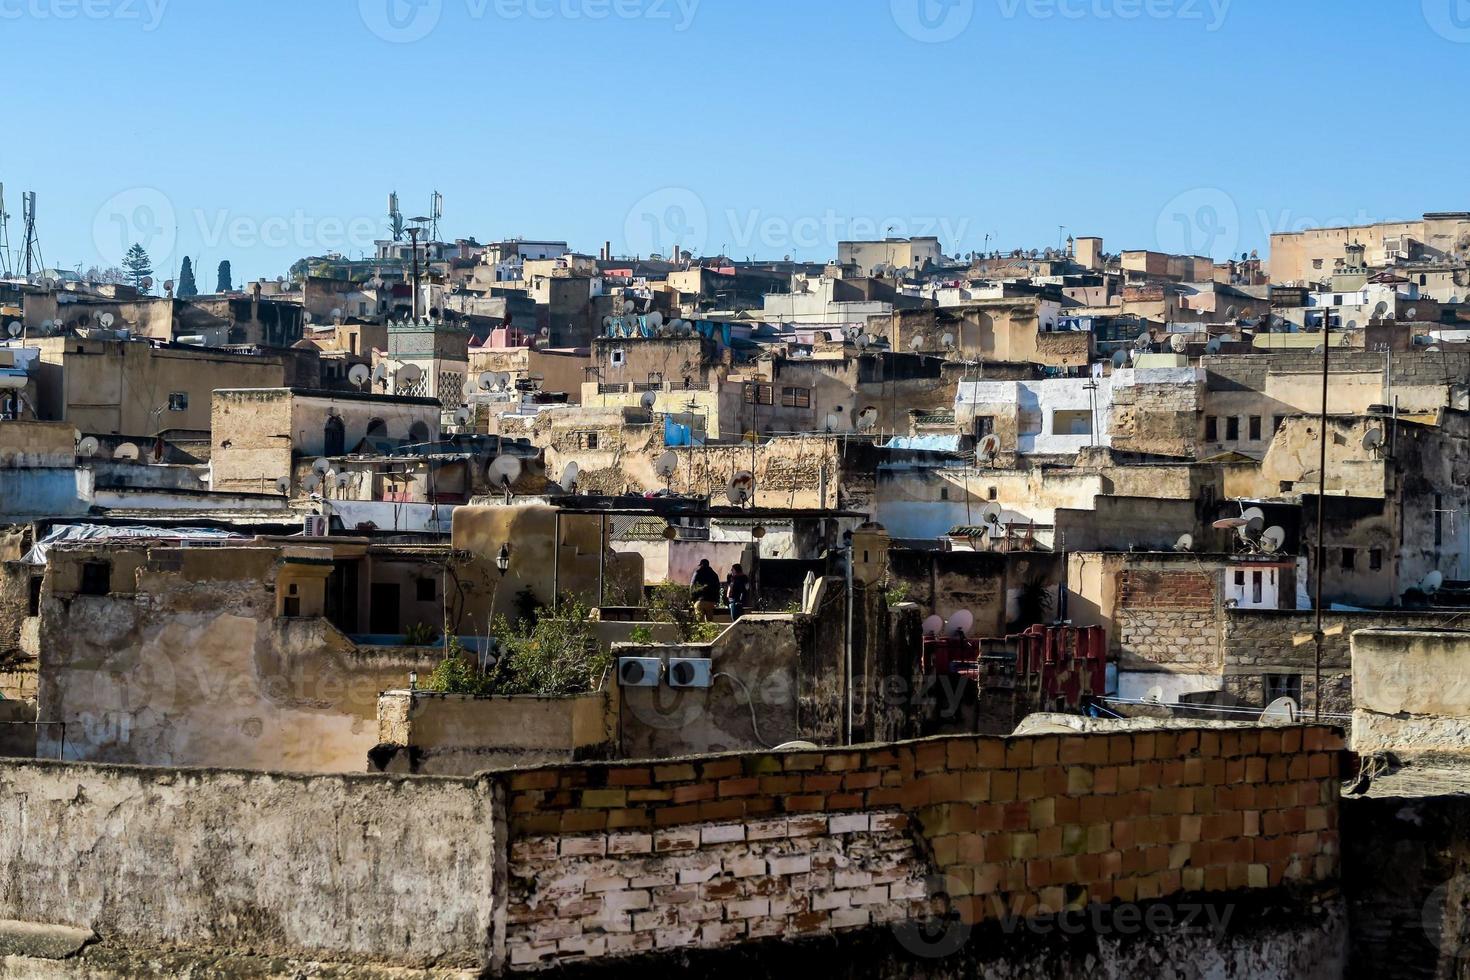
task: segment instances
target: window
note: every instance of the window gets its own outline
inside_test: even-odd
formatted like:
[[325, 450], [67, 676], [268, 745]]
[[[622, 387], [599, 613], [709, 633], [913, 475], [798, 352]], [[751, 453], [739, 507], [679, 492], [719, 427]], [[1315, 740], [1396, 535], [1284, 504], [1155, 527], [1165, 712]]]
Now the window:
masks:
[[1237, 587], [1243, 588], [1245, 584], [1245, 574], [1244, 570], [1236, 570], [1234, 573], [1234, 580]]
[[611, 366], [620, 366], [624, 364], [626, 359], [626, 352], [622, 349], [615, 349], [611, 352], [610, 359]]
[[92, 596], [104, 596], [110, 594], [111, 563], [104, 561], [88, 561], [83, 563], [81, 569], [80, 594]]
[[1279, 431], [1282, 427], [1287, 416], [1278, 414], [1273, 416], [1273, 431]]
[[1294, 481], [1288, 481], [1279, 481], [1279, 492], [1285, 494], [1293, 492], [1294, 488]]
[[181, 412], [187, 410], [189, 401], [187, 392], [171, 392], [168, 397], [168, 408], [170, 411]]
[[1353, 570], [1355, 566], [1356, 554], [1356, 549], [1352, 548], [1341, 548], [1340, 567], [1345, 570]]
[[782, 387], [782, 406], [793, 408], [810, 408], [810, 389], [798, 387]]
[[1301, 698], [1301, 674], [1268, 674], [1263, 676], [1263, 688], [1267, 705], [1280, 698], [1287, 697], [1300, 704]]
[[1205, 440], [1208, 442], [1218, 441], [1218, 420], [1216, 416], [1207, 416], [1205, 420]]
[[744, 387], [744, 400], [746, 404], [759, 405], [773, 405], [773, 386], [768, 384], [748, 383]]
[[299, 588], [297, 584], [293, 583], [288, 586], [287, 593], [283, 603], [283, 615], [288, 618], [299, 618], [301, 614]]
[[1248, 423], [1248, 436], [1251, 441], [1259, 441], [1262, 437], [1262, 420], [1260, 416], [1250, 416]]
[[1343, 305], [1343, 299], [1341, 294], [1334, 294], [1332, 306], [1339, 306]]
[[974, 419], [974, 435], [977, 440], [994, 433], [994, 416], [976, 416]]
[[987, 491], [987, 500], [994, 501], [998, 499], [998, 489], [992, 485]]
[[32, 576], [29, 582], [28, 615], [33, 617], [39, 615], [40, 611], [40, 603], [43, 580], [43, 576]]
[[1239, 418], [1233, 416], [1227, 418], [1226, 429], [1226, 441], [1239, 441]]
[[1369, 553], [1369, 569], [1373, 571], [1377, 571], [1382, 569], [1383, 561], [1383, 552], [1381, 548], [1372, 548]]
[[940, 501], [947, 501], [950, 499], [949, 490], [947, 487], [940, 489]]
[[421, 578], [416, 581], [416, 599], [420, 602], [432, 602], [436, 600], [436, 584], [434, 579], [430, 578]]
[[578, 432], [575, 437], [577, 448], [585, 450], [595, 450], [599, 448], [599, 433], [590, 431]]
[[1258, 570], [1252, 572], [1252, 603], [1258, 605], [1262, 602], [1263, 594], [1263, 573]]
[[1052, 424], [1052, 435], [1089, 435], [1091, 431], [1091, 412], [1086, 410], [1058, 410], [1053, 413]]
[[1323, 268], [1324, 260], [1320, 258], [1312, 260], [1312, 267], [1319, 270]]

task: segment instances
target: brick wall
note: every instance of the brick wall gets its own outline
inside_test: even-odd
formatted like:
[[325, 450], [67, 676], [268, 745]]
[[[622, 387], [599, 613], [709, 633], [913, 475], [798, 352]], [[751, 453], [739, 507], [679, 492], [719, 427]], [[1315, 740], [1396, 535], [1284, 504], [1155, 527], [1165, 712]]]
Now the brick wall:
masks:
[[1188, 673], [1208, 673], [1220, 667], [1220, 627], [1216, 610], [1218, 586], [1216, 576], [1203, 571], [1148, 570], [1128, 569], [1119, 574], [1116, 622], [1116, 633], [1120, 667], [1124, 669], [1145, 669], [1161, 667]]
[[935, 905], [934, 880], [965, 923], [1058, 910], [1074, 904], [1146, 901], [1182, 893], [1259, 888], [1332, 879], [1337, 868], [1338, 731], [1314, 727], [1278, 729], [1222, 728], [1015, 738], [949, 737], [863, 750], [747, 755], [654, 764], [559, 767], [510, 774], [506, 799], [510, 840], [504, 955], [515, 969], [656, 950], [730, 945], [764, 936], [839, 933], [919, 915]]

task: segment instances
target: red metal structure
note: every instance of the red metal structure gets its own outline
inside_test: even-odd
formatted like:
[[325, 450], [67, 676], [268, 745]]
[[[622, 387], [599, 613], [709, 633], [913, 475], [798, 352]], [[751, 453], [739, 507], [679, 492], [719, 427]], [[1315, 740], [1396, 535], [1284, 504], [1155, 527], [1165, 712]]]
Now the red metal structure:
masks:
[[921, 668], [923, 674], [969, 678], [985, 691], [1012, 690], [1033, 709], [1076, 709], [1089, 699], [1106, 695], [1107, 648], [1102, 627], [1038, 626], [1001, 638], [971, 639], [961, 636], [928, 636], [923, 641]]

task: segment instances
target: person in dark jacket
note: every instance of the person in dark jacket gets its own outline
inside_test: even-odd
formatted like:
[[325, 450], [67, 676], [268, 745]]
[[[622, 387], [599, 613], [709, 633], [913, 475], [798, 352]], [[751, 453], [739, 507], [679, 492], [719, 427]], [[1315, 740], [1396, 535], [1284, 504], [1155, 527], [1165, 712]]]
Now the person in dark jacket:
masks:
[[718, 605], [720, 596], [720, 580], [707, 559], [702, 559], [690, 582], [690, 588], [696, 611], [706, 622]]
[[726, 598], [732, 622], [738, 620], [742, 615], [749, 598], [750, 584], [749, 578], [743, 571], [741, 564], [737, 563], [732, 566], [725, 583]]

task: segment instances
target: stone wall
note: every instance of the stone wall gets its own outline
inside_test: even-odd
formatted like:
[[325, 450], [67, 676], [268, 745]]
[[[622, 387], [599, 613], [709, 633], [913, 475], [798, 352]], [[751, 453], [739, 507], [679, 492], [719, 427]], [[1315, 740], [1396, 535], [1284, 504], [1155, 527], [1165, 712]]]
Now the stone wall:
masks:
[[[1224, 688], [1251, 706], [1265, 707], [1265, 675], [1300, 675], [1303, 706], [1315, 706], [1315, 643], [1308, 642], [1296, 647], [1293, 637], [1311, 634], [1315, 629], [1314, 611], [1227, 610], [1223, 622]], [[1388, 610], [1359, 612], [1325, 612], [1324, 627], [1342, 626], [1342, 632], [1325, 638], [1323, 650], [1323, 710], [1346, 719], [1353, 709], [1351, 635], [1362, 629], [1431, 629], [1451, 627], [1462, 620], [1462, 614], [1449, 612], [1418, 612]]]
[[1212, 673], [1220, 668], [1220, 628], [1217, 611], [1218, 589], [1215, 576], [1204, 570], [1128, 568], [1118, 574], [1116, 627], [1120, 670], [1144, 670], [1157, 669], [1194, 674]]
[[1353, 748], [1361, 755], [1379, 751], [1464, 753], [1470, 746], [1470, 674], [1465, 669], [1470, 658], [1470, 634], [1462, 633], [1397, 630], [1363, 630], [1352, 634]]
[[0, 763], [0, 918], [91, 929], [106, 944], [131, 948], [245, 949], [264, 956], [301, 956], [413, 966], [475, 966], [488, 960], [497, 865], [504, 842], [496, 835], [495, 787], [488, 782], [367, 776], [295, 777], [235, 772], [147, 769], [12, 760]]
[[510, 964], [518, 968], [745, 942], [772, 935], [826, 935], [914, 916], [915, 904], [938, 895], [918, 892], [916, 882], [936, 882], [965, 926], [996, 919], [1004, 912], [1039, 916], [1076, 904], [1151, 901], [1176, 894], [1269, 888], [1330, 880], [1337, 872], [1337, 732], [1324, 728], [1255, 729], [1235, 728], [1063, 737], [937, 739], [861, 750], [751, 755], [665, 763], [556, 768], [510, 774], [507, 801], [512, 842], [505, 941]]

